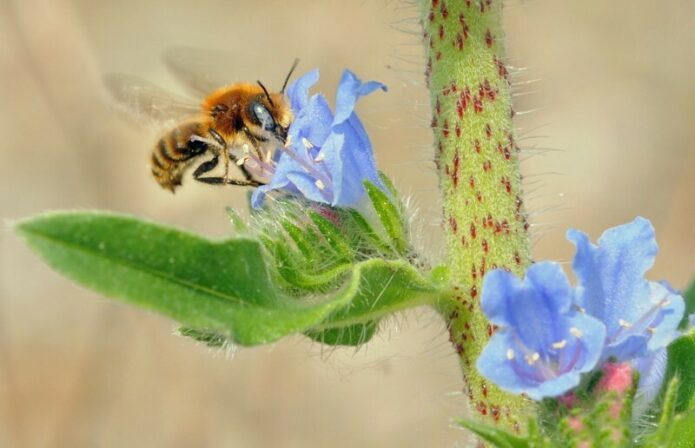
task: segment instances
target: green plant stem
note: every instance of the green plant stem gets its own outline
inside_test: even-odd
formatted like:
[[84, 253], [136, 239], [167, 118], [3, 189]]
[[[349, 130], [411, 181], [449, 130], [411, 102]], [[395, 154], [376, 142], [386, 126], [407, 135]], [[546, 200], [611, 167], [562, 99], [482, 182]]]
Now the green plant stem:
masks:
[[513, 133], [509, 75], [503, 62], [504, 52], [502, 40], [502, 0], [420, 0], [425, 46], [427, 54], [426, 78], [431, 92], [432, 124], [435, 140], [435, 157], [443, 200], [444, 226], [448, 251], [447, 262], [458, 290], [455, 300], [442, 305], [440, 309], [449, 325], [451, 341], [459, 354], [465, 383], [465, 390], [480, 418], [506, 427], [517, 433], [525, 432], [520, 423], [526, 421], [530, 403], [523, 398], [505, 393], [480, 376], [475, 367], [475, 362], [494, 330], [479, 308], [484, 273], [495, 268], [505, 268], [521, 276], [530, 262], [528, 226], [522, 204], [518, 152]]

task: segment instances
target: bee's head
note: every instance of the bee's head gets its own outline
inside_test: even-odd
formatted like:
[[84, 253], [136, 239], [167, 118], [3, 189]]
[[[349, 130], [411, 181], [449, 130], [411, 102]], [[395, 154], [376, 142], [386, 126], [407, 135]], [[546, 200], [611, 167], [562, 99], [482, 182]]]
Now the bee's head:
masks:
[[270, 94], [262, 83], [258, 81], [263, 93], [258, 95], [249, 102], [248, 107], [248, 115], [253, 123], [263, 131], [268, 133], [279, 140], [284, 142], [287, 136], [287, 132], [292, 119], [292, 113], [283, 93], [276, 93]]

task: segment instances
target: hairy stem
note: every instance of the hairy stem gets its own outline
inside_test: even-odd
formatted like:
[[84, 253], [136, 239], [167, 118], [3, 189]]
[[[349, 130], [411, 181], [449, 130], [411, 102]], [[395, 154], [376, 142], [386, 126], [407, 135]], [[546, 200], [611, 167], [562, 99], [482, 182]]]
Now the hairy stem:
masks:
[[502, 38], [502, 0], [420, 0], [427, 59], [426, 78], [431, 91], [432, 124], [435, 140], [435, 157], [443, 200], [444, 223], [448, 252], [447, 261], [458, 289], [455, 299], [440, 308], [449, 324], [451, 340], [459, 354], [467, 393], [473, 408], [482, 418], [522, 433], [529, 403], [520, 397], [504, 393], [480, 376], [475, 367], [476, 360], [494, 330], [480, 309], [481, 285], [484, 274], [491, 269], [504, 268], [521, 275], [530, 262], [528, 226], [522, 204], [518, 154], [512, 127], [512, 110], [509, 76], [503, 61], [504, 53]]

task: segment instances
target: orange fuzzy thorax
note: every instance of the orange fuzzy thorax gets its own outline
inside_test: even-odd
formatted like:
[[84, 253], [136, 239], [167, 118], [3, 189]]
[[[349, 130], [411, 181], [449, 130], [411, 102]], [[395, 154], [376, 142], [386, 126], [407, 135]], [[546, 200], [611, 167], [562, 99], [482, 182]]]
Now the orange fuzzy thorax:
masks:
[[288, 127], [292, 119], [292, 113], [285, 97], [282, 93], [271, 93], [272, 104], [268, 101], [263, 90], [258, 84], [244, 83], [236, 83], [221, 88], [213, 92], [203, 100], [202, 107], [205, 117], [211, 117], [210, 125], [224, 137], [231, 140], [235, 137], [241, 127], [245, 126], [257, 135], [261, 133], [251, 119], [249, 115], [248, 105], [254, 100], [260, 100], [272, 115], [276, 122], [283, 127]]

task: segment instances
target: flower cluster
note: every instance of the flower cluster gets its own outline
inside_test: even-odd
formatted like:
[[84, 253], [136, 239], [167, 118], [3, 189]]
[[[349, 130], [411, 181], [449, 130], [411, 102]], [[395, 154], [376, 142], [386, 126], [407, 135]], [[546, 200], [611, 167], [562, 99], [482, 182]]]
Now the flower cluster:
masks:
[[360, 120], [354, 111], [358, 99], [378, 89], [386, 90], [384, 84], [374, 81], [364, 83], [351, 71], [345, 69], [337, 91], [335, 115], [331, 110], [325, 97], [319, 93], [309, 97], [308, 91], [319, 79], [319, 70], [312, 70], [298, 79], [288, 87], [287, 92], [295, 118], [288, 131], [287, 140], [272, 168], [273, 173], [269, 184], [257, 188], [252, 195], [252, 207], [261, 207], [268, 192], [275, 190], [304, 197], [312, 201], [323, 203], [336, 207], [356, 208], [365, 196], [365, 180], [384, 189], [378, 174], [369, 138]]
[[641, 373], [640, 388], [653, 390], [659, 386], [666, 354], [665, 348], [678, 334], [677, 328], [684, 312], [684, 299], [664, 283], [649, 282], [643, 276], [653, 264], [657, 249], [653, 227], [647, 219], [637, 218], [633, 222], [607, 230], [598, 241], [598, 245], [593, 245], [586, 234], [572, 229], [566, 235], [578, 248], [572, 266], [580, 284], [572, 289], [560, 265], [550, 262], [536, 263], [529, 268], [523, 281], [505, 270], [491, 271], [485, 276], [482, 293], [482, 307], [490, 321], [501, 328], [491, 339], [478, 360], [477, 367], [481, 373], [502, 388], [515, 393], [524, 393], [534, 399], [561, 395], [579, 384], [580, 375], [608, 362], [628, 362]]

